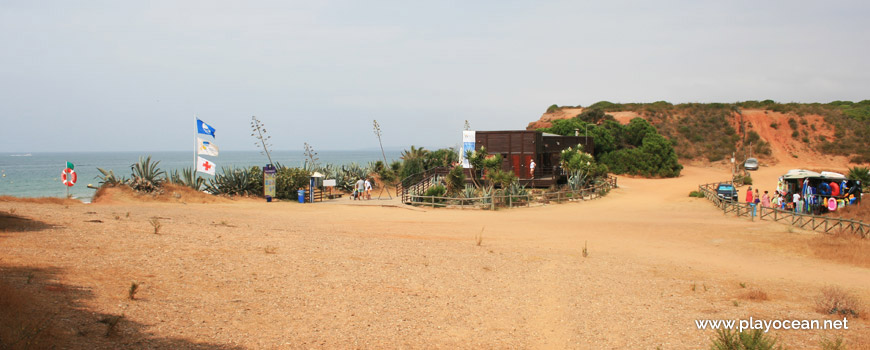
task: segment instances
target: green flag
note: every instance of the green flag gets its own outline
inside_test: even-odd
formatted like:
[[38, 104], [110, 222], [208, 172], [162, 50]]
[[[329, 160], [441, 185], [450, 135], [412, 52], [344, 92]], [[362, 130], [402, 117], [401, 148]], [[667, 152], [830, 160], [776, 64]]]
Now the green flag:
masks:
[[66, 163], [66, 167], [72, 170], [74, 170], [74, 164], [68, 161]]

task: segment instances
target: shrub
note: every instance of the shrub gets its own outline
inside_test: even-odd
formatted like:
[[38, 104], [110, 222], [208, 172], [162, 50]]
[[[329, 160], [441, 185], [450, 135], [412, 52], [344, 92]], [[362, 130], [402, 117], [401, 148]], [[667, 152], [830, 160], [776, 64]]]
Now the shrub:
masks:
[[791, 129], [795, 130], [798, 129], [798, 125], [797, 121], [793, 118], [789, 118], [788, 121], [788, 123]]
[[770, 125], [770, 127], [774, 129], [778, 129], [779, 125], [778, 123], [774, 122], [773, 121]]
[[[421, 174], [424, 170], [423, 164], [423, 160], [419, 158], [411, 158], [403, 161], [403, 163], [399, 175], [400, 180], [409, 182], [409, 184], [418, 182], [422, 178], [422, 174]], [[414, 178], [408, 179], [409, 177], [420, 174], [419, 175]]]
[[557, 104], [553, 104], [547, 108], [546, 113], [552, 113], [557, 111], [561, 109]]
[[849, 179], [860, 180], [862, 184], [866, 184], [870, 183], [870, 168], [866, 167], [856, 166], [849, 169], [848, 176]]
[[698, 198], [705, 198], [705, 196], [703, 192], [697, 191], [692, 191], [689, 193], [689, 197]]
[[740, 332], [729, 330], [719, 329], [716, 336], [712, 341], [711, 349], [716, 350], [766, 350], [783, 349], [783, 346], [776, 346], [776, 339], [766, 335], [762, 330], [758, 329], [747, 332]]
[[430, 187], [424, 192], [424, 194], [422, 195], [429, 197], [443, 197], [446, 195], [447, 191], [446, 187], [442, 185], [438, 185]]
[[822, 289], [821, 293], [816, 298], [816, 308], [818, 312], [825, 314], [861, 317], [863, 310], [863, 306], [857, 298], [841, 288], [833, 286], [829, 286]]
[[[216, 174], [214, 178], [209, 180], [205, 185], [206, 191], [213, 194], [226, 195], [258, 195], [263, 193], [262, 174], [258, 167], [246, 168], [241, 168], [223, 167], [220, 174]], [[276, 182], [276, 191], [279, 191], [278, 187]]]
[[447, 192], [453, 195], [457, 194], [465, 188], [465, 178], [464, 169], [461, 165], [457, 165], [451, 169], [446, 178], [447, 186]]
[[311, 173], [306, 170], [299, 168], [290, 168], [277, 164], [276, 185], [276, 197], [283, 199], [293, 199], [298, 198], [298, 189], [308, 188]]

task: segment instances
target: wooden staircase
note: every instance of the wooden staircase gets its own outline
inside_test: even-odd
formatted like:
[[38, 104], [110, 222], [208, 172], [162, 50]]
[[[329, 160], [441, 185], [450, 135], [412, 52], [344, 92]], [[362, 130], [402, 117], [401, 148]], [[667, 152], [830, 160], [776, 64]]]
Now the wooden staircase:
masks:
[[446, 176], [451, 169], [447, 167], [436, 167], [417, 174], [411, 175], [401, 180], [396, 186], [396, 195], [401, 198], [402, 202], [406, 204], [411, 203], [411, 194], [417, 193], [421, 195], [428, 190], [439, 176]]

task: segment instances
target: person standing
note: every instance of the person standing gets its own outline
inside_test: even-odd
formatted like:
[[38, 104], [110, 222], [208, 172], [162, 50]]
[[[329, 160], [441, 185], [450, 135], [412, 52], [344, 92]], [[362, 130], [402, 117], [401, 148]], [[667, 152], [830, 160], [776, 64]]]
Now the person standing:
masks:
[[771, 202], [770, 198], [768, 194], [768, 191], [764, 191], [764, 193], [761, 200], [761, 206], [765, 208], [770, 208], [771, 206]]
[[751, 186], [750, 185], [746, 193], [746, 201], [750, 206], [752, 210], [752, 215], [754, 218], [755, 214], [756, 207], [755, 205], [753, 191]]
[[535, 170], [536, 164], [534, 160], [535, 159], [530, 159], [529, 170], [530, 174], [530, 178], [532, 178], [532, 180], [535, 176]]
[[792, 196], [792, 202], [794, 202], [794, 212], [797, 214], [800, 209], [800, 204], [797, 203], [800, 202], [801, 198], [801, 197], [800, 193], [795, 192], [794, 196]]
[[367, 180], [366, 178], [364, 186], [365, 190], [366, 199], [369, 200], [371, 199], [372, 185], [368, 178]]

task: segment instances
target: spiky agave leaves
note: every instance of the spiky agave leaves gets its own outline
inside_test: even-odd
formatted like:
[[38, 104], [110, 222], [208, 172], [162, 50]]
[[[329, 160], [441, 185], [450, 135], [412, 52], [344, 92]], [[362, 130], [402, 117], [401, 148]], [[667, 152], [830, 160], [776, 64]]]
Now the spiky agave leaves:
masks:
[[214, 178], [209, 180], [205, 185], [205, 190], [212, 194], [229, 195], [251, 195], [258, 194], [260, 189], [256, 188], [258, 183], [255, 173], [245, 168], [240, 168], [222, 167], [222, 173], [216, 174]]
[[116, 176], [116, 174], [111, 170], [105, 170], [101, 168], [96, 169], [102, 174], [94, 177], [99, 180], [99, 184], [102, 186], [108, 185], [109, 186], [117, 186], [125, 183], [128, 181], [125, 178]]
[[151, 156], [144, 157], [146, 158], [140, 157], [138, 162], [131, 165], [132, 177], [128, 184], [133, 189], [137, 191], [150, 193], [151, 192], [159, 191], [162, 184], [165, 179], [165, 172], [158, 167], [159, 161], [151, 162]]
[[196, 175], [192, 168], [183, 168], [180, 175], [177, 169], [171, 174], [170, 181], [175, 184], [185, 186], [198, 191], [202, 188], [205, 183], [205, 179]]

